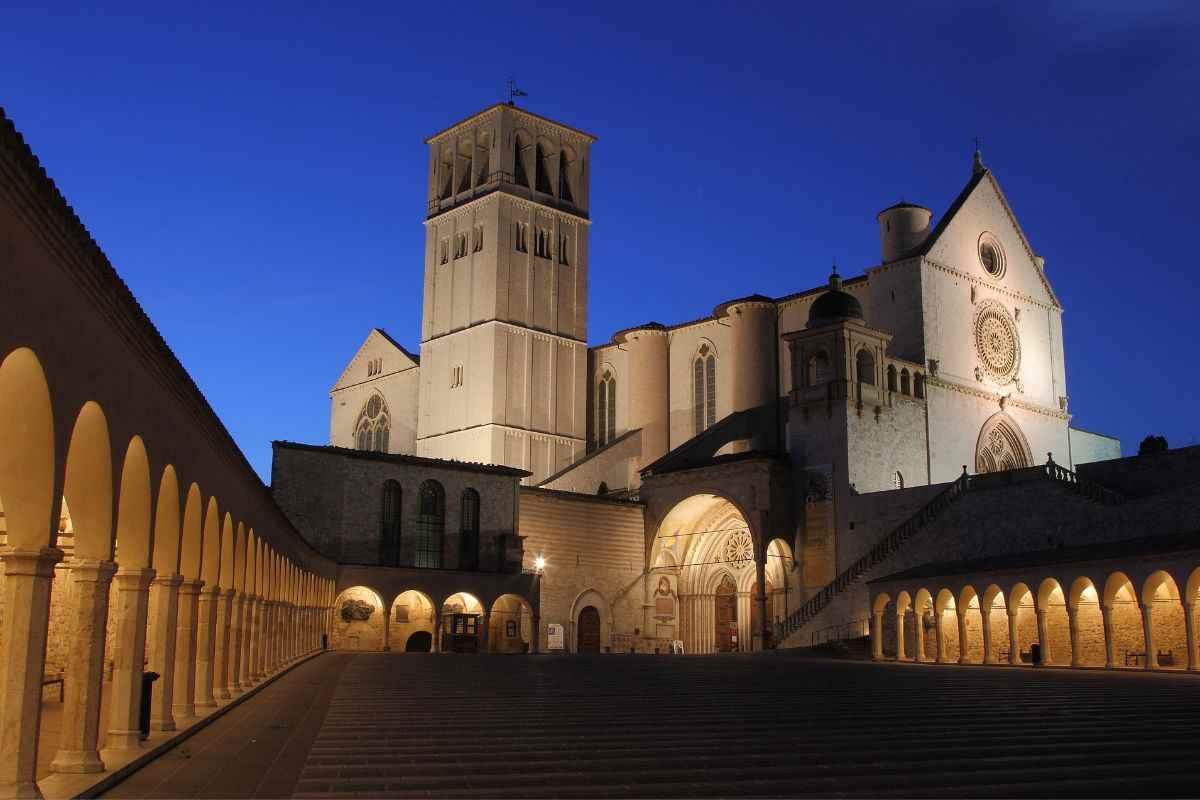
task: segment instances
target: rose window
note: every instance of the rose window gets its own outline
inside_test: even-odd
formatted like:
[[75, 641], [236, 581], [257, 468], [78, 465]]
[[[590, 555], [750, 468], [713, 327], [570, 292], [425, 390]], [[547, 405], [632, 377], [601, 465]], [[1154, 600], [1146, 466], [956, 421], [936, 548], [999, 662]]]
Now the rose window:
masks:
[[1015, 323], [1003, 306], [993, 300], [983, 304], [976, 316], [975, 325], [975, 342], [977, 353], [983, 368], [997, 383], [1006, 384], [1014, 379], [1019, 368], [1020, 354], [1019, 338]]

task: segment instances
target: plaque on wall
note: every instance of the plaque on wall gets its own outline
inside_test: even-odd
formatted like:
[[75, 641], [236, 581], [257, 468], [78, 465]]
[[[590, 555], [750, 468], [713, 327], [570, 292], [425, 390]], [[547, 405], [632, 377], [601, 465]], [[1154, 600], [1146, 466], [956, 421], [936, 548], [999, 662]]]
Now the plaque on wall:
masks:
[[395, 621], [398, 623], [408, 623], [410, 620], [409, 613], [409, 609], [407, 605], [400, 605], [398, 604], [395, 609]]
[[508, 620], [506, 623], [506, 634], [507, 638], [516, 638], [518, 634], [517, 627], [517, 622], [514, 620]]
[[551, 623], [547, 625], [548, 645], [548, 650], [553, 651], [557, 650], [561, 651], [565, 649], [565, 641], [564, 628], [561, 624]]

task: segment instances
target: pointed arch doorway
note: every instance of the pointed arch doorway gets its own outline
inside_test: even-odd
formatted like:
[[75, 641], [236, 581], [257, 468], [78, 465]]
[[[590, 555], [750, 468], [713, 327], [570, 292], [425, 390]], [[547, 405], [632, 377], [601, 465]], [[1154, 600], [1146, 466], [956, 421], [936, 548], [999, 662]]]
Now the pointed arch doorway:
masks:
[[739, 649], [738, 635], [737, 602], [737, 589], [731, 575], [725, 574], [715, 592], [715, 612], [714, 616], [716, 648], [718, 652], [732, 652]]
[[577, 649], [579, 653], [601, 653], [601, 628], [599, 611], [593, 606], [587, 606], [581, 610], [578, 617], [577, 638]]

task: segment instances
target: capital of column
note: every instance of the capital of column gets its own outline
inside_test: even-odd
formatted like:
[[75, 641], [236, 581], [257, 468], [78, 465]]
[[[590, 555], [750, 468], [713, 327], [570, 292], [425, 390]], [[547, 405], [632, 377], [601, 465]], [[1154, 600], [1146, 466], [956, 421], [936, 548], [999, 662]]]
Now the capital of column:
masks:
[[197, 595], [201, 593], [202, 588], [206, 583], [202, 580], [185, 580], [181, 581], [179, 591], [181, 595]]
[[146, 591], [154, 579], [156, 572], [151, 568], [141, 568], [133, 569], [119, 568], [113, 577], [113, 581], [119, 591]]
[[237, 592], [236, 589], [231, 588], [229, 589], [220, 590], [219, 594], [227, 598], [231, 598], [238, 593]]
[[6, 546], [0, 549], [0, 560], [3, 564], [5, 576], [23, 576], [47, 578], [53, 576], [55, 565], [64, 559], [64, 552], [58, 548], [50, 547], [28, 550], [14, 548]]
[[177, 573], [165, 575], [156, 575], [150, 585], [168, 588], [172, 588], [179, 587], [183, 582], [183, 576]]
[[77, 583], [109, 584], [118, 570], [118, 565], [112, 561], [85, 559], [73, 559], [69, 565], [72, 580]]

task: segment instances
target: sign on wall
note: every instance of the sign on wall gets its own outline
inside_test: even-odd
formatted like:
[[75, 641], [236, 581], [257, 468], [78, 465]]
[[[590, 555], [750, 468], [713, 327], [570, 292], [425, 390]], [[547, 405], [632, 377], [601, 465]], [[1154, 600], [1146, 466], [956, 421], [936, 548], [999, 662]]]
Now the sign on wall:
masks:
[[548, 650], [553, 651], [560, 651], [565, 650], [565, 641], [564, 626], [556, 623], [550, 623], [547, 625], [548, 645]]

